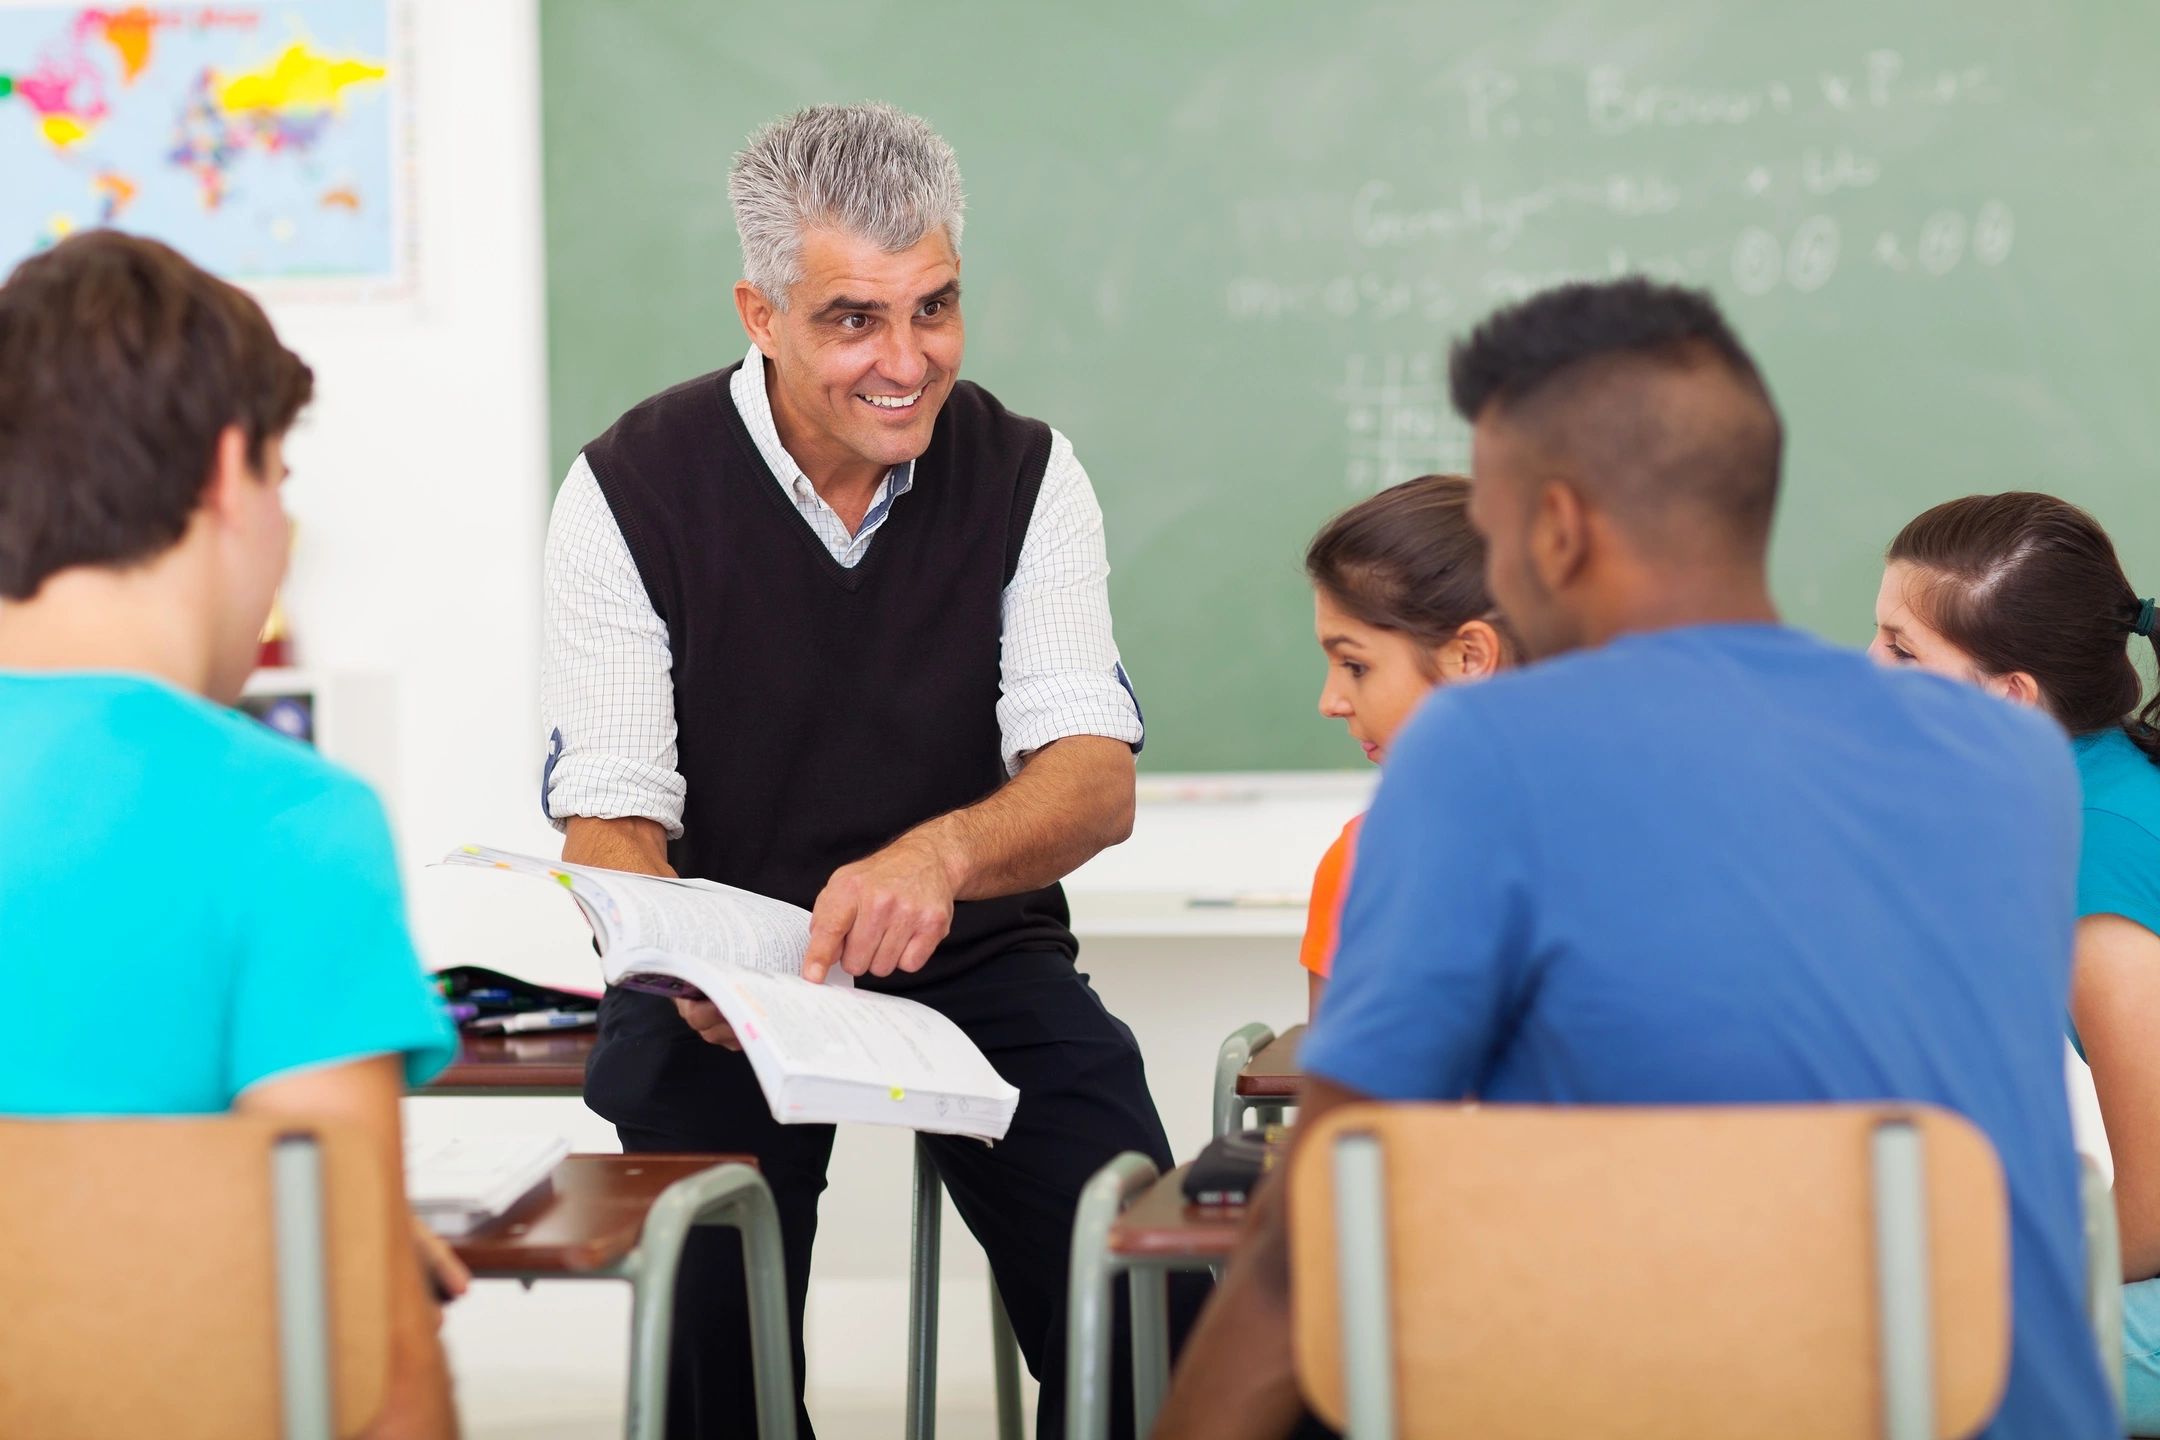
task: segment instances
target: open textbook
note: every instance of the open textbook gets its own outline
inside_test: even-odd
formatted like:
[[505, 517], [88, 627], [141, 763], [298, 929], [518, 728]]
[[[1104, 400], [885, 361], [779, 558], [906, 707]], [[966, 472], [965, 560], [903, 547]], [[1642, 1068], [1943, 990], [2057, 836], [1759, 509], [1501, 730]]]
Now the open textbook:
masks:
[[547, 880], [567, 891], [591, 924], [608, 984], [670, 995], [701, 995], [711, 1000], [733, 1028], [776, 1120], [782, 1123], [875, 1123], [996, 1140], [1005, 1135], [1020, 1097], [957, 1026], [930, 1007], [899, 997], [861, 991], [837, 966], [822, 987], [799, 975], [809, 936], [810, 912], [780, 901], [709, 881], [646, 876], [555, 862], [476, 845], [452, 851], [441, 864], [497, 869]]

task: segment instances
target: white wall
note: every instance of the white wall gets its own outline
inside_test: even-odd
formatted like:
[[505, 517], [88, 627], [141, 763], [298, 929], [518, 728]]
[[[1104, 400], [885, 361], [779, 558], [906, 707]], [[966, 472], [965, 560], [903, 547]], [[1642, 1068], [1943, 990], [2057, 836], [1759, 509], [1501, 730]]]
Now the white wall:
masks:
[[[431, 966], [516, 959], [561, 938], [553, 916], [528, 906], [469, 906], [424, 863], [467, 839], [538, 850], [556, 842], [537, 809], [539, 616], [536, 579], [548, 497], [536, 0], [426, 0], [409, 5], [419, 264], [410, 296], [363, 305], [267, 300], [280, 334], [315, 367], [318, 398], [289, 445], [289, 503], [300, 523], [287, 601], [301, 663], [310, 671], [380, 673], [395, 692], [394, 779], [385, 796], [397, 826], [420, 951]], [[615, 1286], [559, 1286], [526, 1292], [497, 1284], [455, 1308], [447, 1332], [470, 1435], [604, 1434], [578, 1412], [613, 1413], [627, 1332], [627, 1303]], [[529, 1126], [569, 1135], [580, 1149], [615, 1149], [612, 1131], [574, 1102], [440, 1102], [408, 1106], [409, 1125], [420, 1134]]]
[[[317, 398], [289, 445], [289, 502], [300, 523], [287, 599], [301, 662], [310, 670], [378, 672], [390, 678], [396, 694], [395, 782], [388, 795], [409, 876], [452, 845], [483, 835], [504, 846], [544, 846], [551, 835], [537, 813], [539, 620], [535, 583], [547, 498], [536, 0], [434, 0], [408, 6], [417, 170], [418, 273], [410, 297], [361, 305], [268, 301], [280, 333], [317, 371]], [[475, 939], [463, 920], [414, 886], [415, 919], [424, 954], [432, 964], [456, 963]]]

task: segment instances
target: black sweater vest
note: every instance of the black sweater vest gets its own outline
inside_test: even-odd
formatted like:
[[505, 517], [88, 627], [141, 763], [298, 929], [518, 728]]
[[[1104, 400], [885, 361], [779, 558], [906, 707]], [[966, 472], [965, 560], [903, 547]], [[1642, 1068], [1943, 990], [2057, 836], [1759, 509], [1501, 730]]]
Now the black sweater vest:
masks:
[[[683, 836], [669, 850], [675, 869], [809, 907], [834, 869], [868, 855], [916, 824], [981, 800], [1006, 781], [998, 719], [1003, 592], [1016, 566], [1046, 467], [1051, 433], [1043, 423], [1013, 415], [974, 384], [955, 384], [902, 496], [854, 569], [841, 567], [805, 522], [764, 461], [729, 395], [735, 367], [676, 386], [639, 404], [583, 450], [670, 638], [680, 772], [687, 786]], [[950, 934], [921, 973], [872, 983], [886, 990], [946, 977], [1013, 948], [1076, 949], [1060, 886], [1012, 896], [957, 904]]]

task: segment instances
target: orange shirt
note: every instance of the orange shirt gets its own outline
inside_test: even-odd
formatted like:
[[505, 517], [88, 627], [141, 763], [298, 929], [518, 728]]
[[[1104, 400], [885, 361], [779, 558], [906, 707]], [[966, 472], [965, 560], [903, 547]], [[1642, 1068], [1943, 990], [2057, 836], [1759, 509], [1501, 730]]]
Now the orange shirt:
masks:
[[1325, 978], [1330, 972], [1339, 937], [1341, 910], [1348, 886], [1360, 826], [1364, 817], [1360, 815], [1350, 821], [1325, 853], [1315, 873], [1308, 910], [1308, 919], [1300, 950], [1300, 961], [1306, 969]]

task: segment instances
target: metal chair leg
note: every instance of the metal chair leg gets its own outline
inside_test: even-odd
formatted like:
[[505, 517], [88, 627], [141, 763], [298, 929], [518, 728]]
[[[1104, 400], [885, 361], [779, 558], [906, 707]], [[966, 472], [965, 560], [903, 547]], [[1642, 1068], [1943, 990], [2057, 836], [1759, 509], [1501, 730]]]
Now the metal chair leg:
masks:
[[1880, 1324], [1885, 1440], [1927, 1440], [1935, 1435], [1933, 1344], [1923, 1141], [1910, 1121], [1894, 1120], [1883, 1123], [1874, 1131], [1872, 1164], [1878, 1307]]
[[2123, 1413], [2126, 1396], [2122, 1268], [2118, 1223], [2110, 1187], [2090, 1158], [2081, 1159], [2080, 1177], [2087, 1256], [2087, 1309], [2118, 1415]]
[[937, 1329], [939, 1304], [942, 1189], [924, 1139], [915, 1137], [908, 1349], [908, 1368], [905, 1431], [908, 1440], [934, 1440], [936, 1412]]
[[325, 1192], [320, 1142], [311, 1132], [280, 1135], [270, 1150], [283, 1433], [293, 1440], [333, 1440], [335, 1402], [330, 1353], [329, 1288], [326, 1249]]
[[[926, 1144], [919, 1135], [915, 1140], [909, 1324], [908, 1387], [905, 1424], [908, 1440], [933, 1440], [936, 1420], [937, 1345], [940, 1292], [942, 1188]], [[1023, 1440], [1018, 1344], [993, 1276], [989, 1283], [991, 1310], [991, 1337], [996, 1394], [998, 1440]]]
[[1247, 1107], [1236, 1094], [1236, 1083], [1238, 1075], [1255, 1054], [1276, 1039], [1273, 1030], [1264, 1024], [1254, 1022], [1241, 1027], [1225, 1038], [1218, 1051], [1213, 1086], [1212, 1134], [1218, 1136], [1229, 1134], [1241, 1128]]
[[1128, 1270], [1131, 1317], [1130, 1333], [1135, 1435], [1149, 1436], [1169, 1385], [1167, 1271], [1153, 1266]]
[[730, 1226], [742, 1233], [760, 1440], [796, 1440], [796, 1419], [784, 1256], [776, 1206], [768, 1186], [753, 1167], [724, 1163], [674, 1183], [658, 1197], [648, 1215], [636, 1252], [623, 1267], [633, 1286], [630, 1387], [626, 1433], [633, 1440], [661, 1440], [665, 1422], [666, 1386], [678, 1269], [690, 1229], [708, 1225]]
[[1072, 1233], [1068, 1301], [1070, 1309], [1068, 1328], [1066, 1440], [1102, 1440], [1108, 1433], [1111, 1392], [1113, 1281], [1121, 1266], [1108, 1250], [1109, 1232], [1126, 1203], [1155, 1180], [1159, 1172], [1151, 1160], [1135, 1151], [1118, 1155], [1090, 1179], [1080, 1195]]
[[1332, 1155], [1341, 1336], [1348, 1417], [1347, 1433], [1359, 1440], [1392, 1440], [1397, 1432], [1384, 1162], [1379, 1141], [1369, 1134], [1351, 1132], [1336, 1136]]
[[992, 1339], [998, 1440], [1023, 1440], [1023, 1422], [1019, 1378], [1020, 1360], [1015, 1332], [1000, 1293], [993, 1278], [990, 1285]]

